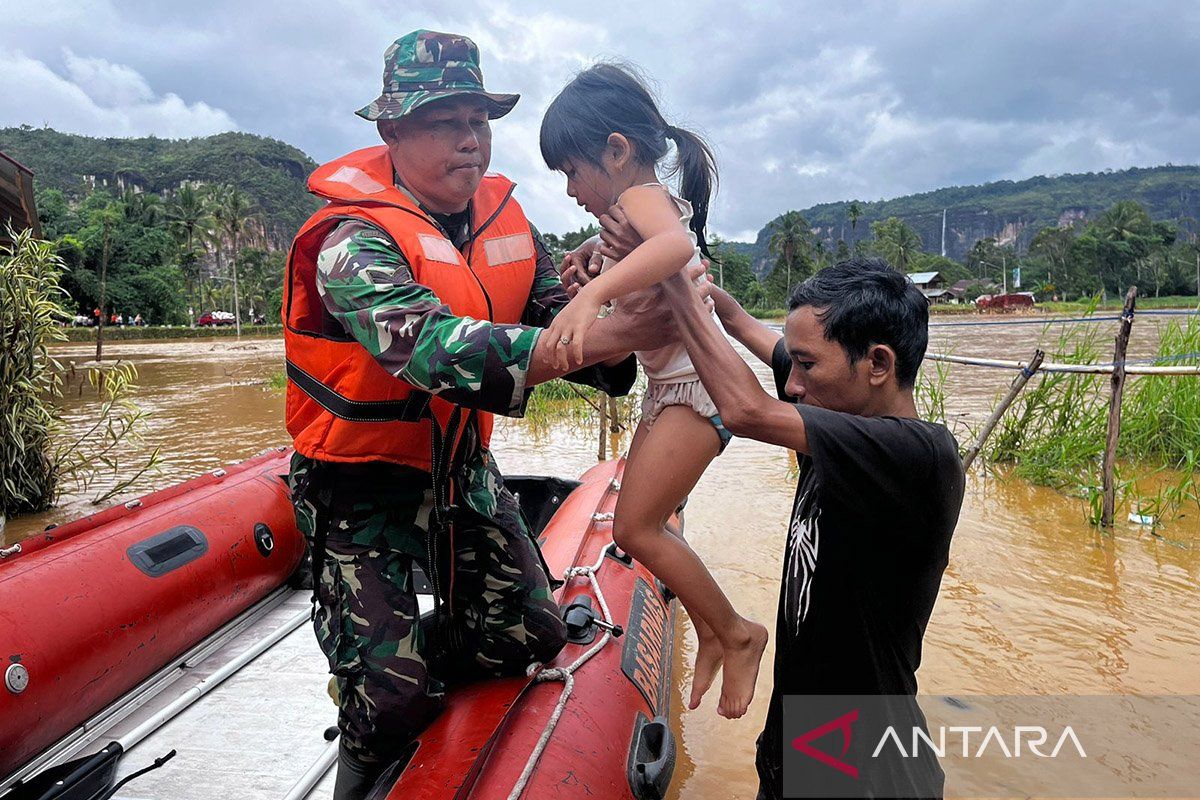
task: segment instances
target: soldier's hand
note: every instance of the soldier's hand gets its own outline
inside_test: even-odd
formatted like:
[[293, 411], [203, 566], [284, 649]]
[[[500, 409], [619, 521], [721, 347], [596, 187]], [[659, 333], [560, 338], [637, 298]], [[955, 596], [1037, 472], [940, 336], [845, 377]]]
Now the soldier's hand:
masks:
[[624, 305], [618, 303], [614, 305], [614, 309], [605, 319], [622, 347], [627, 348], [630, 352], [656, 349], [677, 342], [678, 338], [676, 324], [670, 310], [660, 304], [661, 313], [643, 310], [631, 312], [628, 304]]
[[602, 243], [598, 250], [601, 255], [617, 261], [625, 257], [643, 242], [643, 238], [629, 221], [622, 207], [618, 203], [610, 207], [608, 211], [599, 218], [601, 229], [600, 237]]

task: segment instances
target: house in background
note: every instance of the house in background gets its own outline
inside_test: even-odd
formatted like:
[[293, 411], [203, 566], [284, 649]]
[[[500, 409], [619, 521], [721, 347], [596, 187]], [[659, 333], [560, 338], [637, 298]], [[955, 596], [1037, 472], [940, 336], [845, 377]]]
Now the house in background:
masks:
[[907, 277], [925, 296], [930, 303], [938, 303], [949, 302], [953, 296], [945, 286], [945, 281], [939, 272], [924, 272], [908, 273]]
[[996, 294], [1001, 290], [998, 285], [984, 279], [965, 279], [957, 282], [946, 290], [950, 297], [950, 302], [954, 303], [973, 302], [976, 297], [985, 294]]
[[12, 244], [6, 232], [9, 225], [17, 232], [32, 228], [35, 235], [41, 237], [41, 231], [34, 200], [32, 171], [0, 151], [0, 247]]

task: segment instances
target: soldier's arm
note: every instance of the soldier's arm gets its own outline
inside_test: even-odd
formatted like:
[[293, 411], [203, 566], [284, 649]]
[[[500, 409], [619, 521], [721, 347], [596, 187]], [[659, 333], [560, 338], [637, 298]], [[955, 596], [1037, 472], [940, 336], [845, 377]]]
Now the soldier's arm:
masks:
[[[559, 311], [566, 306], [570, 299], [562, 284], [561, 278], [549, 252], [536, 228], [531, 225], [530, 230], [533, 237], [537, 259], [534, 278], [528, 301], [521, 320], [525, 324], [539, 328], [547, 327]], [[591, 386], [611, 395], [618, 396], [627, 394], [636, 379], [636, 358], [626, 350], [607, 362], [579, 369], [561, 376], [570, 381]]]
[[416, 282], [404, 256], [384, 233], [368, 223], [348, 220], [333, 230], [326, 238], [318, 257], [317, 287], [327, 311], [349, 335], [361, 344], [389, 374], [461, 406], [515, 416], [522, 415], [528, 393], [526, 377], [541, 329], [525, 325], [496, 323], [454, 315], [432, 289]]

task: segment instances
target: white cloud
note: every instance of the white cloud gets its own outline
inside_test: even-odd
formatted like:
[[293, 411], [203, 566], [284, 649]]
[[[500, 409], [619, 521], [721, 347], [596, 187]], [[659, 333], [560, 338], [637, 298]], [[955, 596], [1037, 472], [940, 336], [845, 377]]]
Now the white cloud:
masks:
[[236, 129], [237, 125], [229, 114], [202, 101], [189, 104], [173, 93], [158, 95], [135, 69], [100, 58], [78, 56], [68, 48], [62, 52], [67, 75], [60, 75], [45, 63], [30, 57], [20, 51], [0, 49], [0, 125], [43, 124], [65, 131], [101, 136], [142, 136], [151, 134], [167, 138], [198, 136]]
[[64, 48], [64, 61], [69, 79], [98, 104], [109, 108], [143, 104], [153, 101], [154, 93], [143, 77], [130, 67], [111, 63], [101, 58], [86, 58], [75, 55], [69, 48]]

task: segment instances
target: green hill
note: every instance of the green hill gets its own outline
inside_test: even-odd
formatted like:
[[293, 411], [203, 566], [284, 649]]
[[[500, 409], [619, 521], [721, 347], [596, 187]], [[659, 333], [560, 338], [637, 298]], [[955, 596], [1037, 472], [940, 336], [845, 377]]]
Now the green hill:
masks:
[[[1170, 166], [1033, 178], [1021, 181], [1001, 181], [974, 186], [953, 187], [876, 202], [857, 201], [862, 212], [853, 228], [848, 217], [850, 201], [820, 204], [800, 212], [832, 252], [839, 238], [851, 245], [871, 237], [871, 223], [897, 216], [919, 233], [926, 253], [943, 254], [960, 261], [976, 241], [994, 236], [1000, 244], [1013, 244], [1022, 253], [1041, 228], [1091, 219], [1120, 200], [1134, 200], [1143, 206], [1154, 220], [1200, 219], [1200, 166]], [[754, 243], [740, 244], [740, 250], [751, 257], [755, 272], [761, 277], [770, 271], [772, 260], [768, 248], [774, 219], [760, 231]]]
[[119, 191], [130, 186], [159, 195], [176, 189], [185, 181], [204, 183], [231, 183], [251, 196], [263, 212], [264, 224], [274, 247], [285, 248], [300, 225], [320, 204], [306, 191], [306, 178], [318, 164], [299, 149], [277, 140], [249, 134], [229, 132], [201, 138], [171, 140], [154, 137], [132, 138], [96, 138], [58, 132], [50, 128], [0, 128], [0, 149], [34, 170], [37, 189], [59, 189], [76, 199], [93, 187], [111, 187]]

